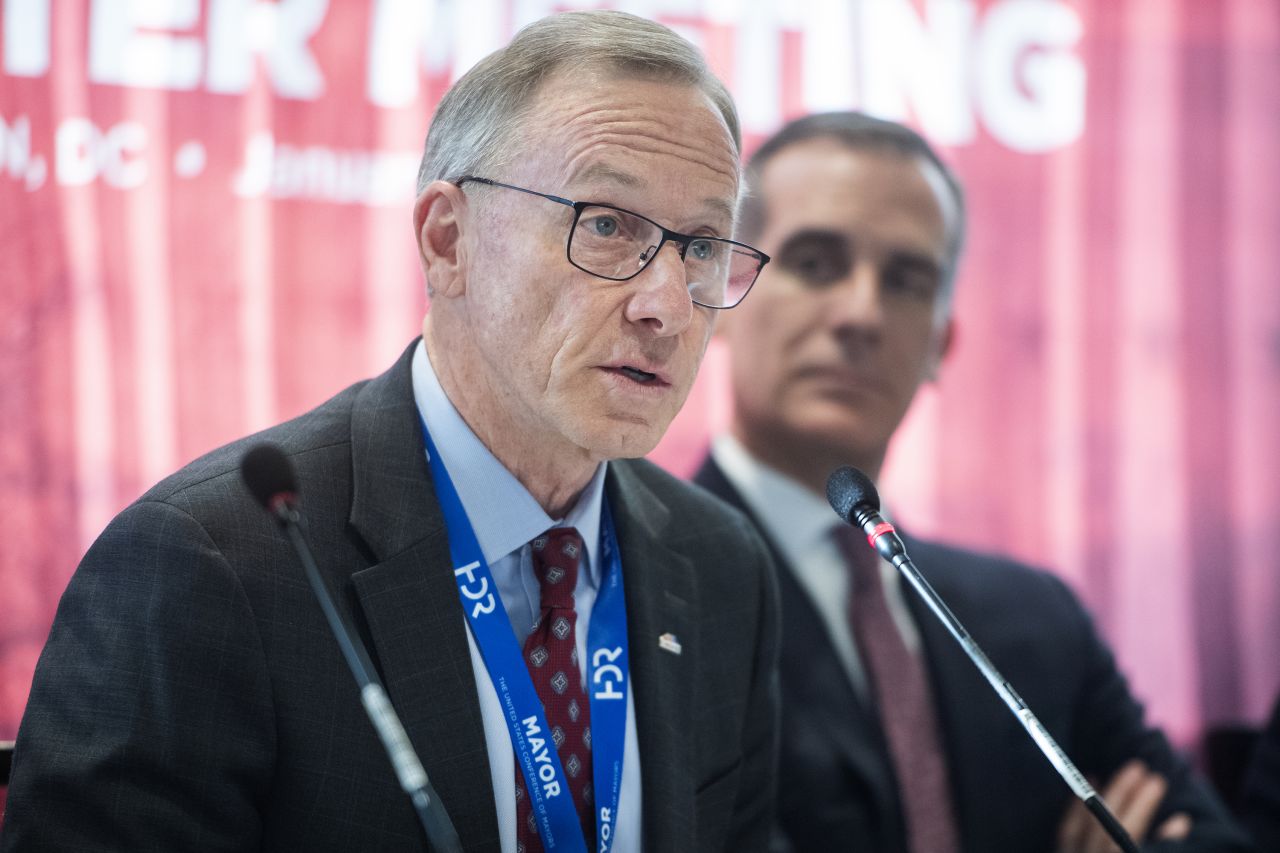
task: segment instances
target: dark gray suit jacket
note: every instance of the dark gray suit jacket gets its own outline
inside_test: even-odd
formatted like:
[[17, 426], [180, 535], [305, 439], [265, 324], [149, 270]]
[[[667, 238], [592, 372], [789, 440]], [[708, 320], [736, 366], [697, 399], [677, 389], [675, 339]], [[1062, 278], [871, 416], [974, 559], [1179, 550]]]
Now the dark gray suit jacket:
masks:
[[[499, 837], [478, 697], [472, 667], [442, 519], [432, 490], [410, 381], [410, 349], [387, 374], [354, 386], [300, 418], [212, 453], [159, 484], [115, 519], [86, 555], [63, 596], [20, 729], [1, 850], [152, 851], [422, 851], [426, 840], [361, 707], [355, 686], [292, 551], [240, 482], [238, 462], [246, 447], [264, 439], [280, 444], [298, 469], [310, 541], [332, 593], [360, 630], [403, 722], [469, 851], [498, 851]], [[769, 554], [742, 516], [644, 462], [610, 462], [606, 485], [622, 552], [642, 779], [645, 847], [655, 851], [762, 849], [772, 817], [776, 755], [777, 600]], [[684, 649], [679, 656], [659, 649], [658, 636], [674, 633]]]
[[[1104, 780], [1129, 758], [1140, 758], [1171, 781], [1157, 820], [1178, 811], [1188, 811], [1196, 823], [1192, 837], [1183, 843], [1150, 845], [1150, 851], [1237, 851], [1249, 848], [1217, 799], [1173, 752], [1162, 734], [1143, 725], [1143, 713], [1079, 602], [1058, 578], [1012, 562], [904, 537], [919, 569], [1075, 763], [1088, 776]], [[817, 609], [775, 548], [782, 605], [783, 638], [780, 662], [783, 716], [779, 785], [779, 824], [788, 849], [800, 853], [847, 850], [906, 853], [905, 830], [895, 781], [877, 712], [854, 692]], [[915, 594], [907, 593], [907, 601], [921, 636], [947, 752], [963, 850], [975, 853], [1050, 851], [1072, 794], [951, 636]], [[749, 515], [750, 509], [710, 458], [694, 480]]]

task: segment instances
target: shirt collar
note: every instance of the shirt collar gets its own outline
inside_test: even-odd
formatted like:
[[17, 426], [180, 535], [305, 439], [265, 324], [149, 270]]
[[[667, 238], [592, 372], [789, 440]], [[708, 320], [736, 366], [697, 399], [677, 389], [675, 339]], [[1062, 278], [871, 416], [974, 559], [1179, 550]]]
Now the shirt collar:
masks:
[[513, 474], [497, 459], [464, 421], [441, 386], [427, 353], [424, 341], [419, 341], [412, 358], [411, 370], [415, 400], [470, 521], [485, 560], [491, 565], [549, 529], [558, 526], [573, 526], [583, 538], [587, 554], [588, 574], [593, 585], [598, 585], [600, 575], [599, 534], [606, 465], [600, 464], [576, 503], [562, 520], [552, 519]]
[[712, 456], [769, 535], [793, 565], [803, 565], [815, 548], [820, 548], [839, 522], [824, 497], [818, 495], [797, 481], [756, 460], [738, 440], [729, 434], [722, 434], [715, 439], [712, 446]]

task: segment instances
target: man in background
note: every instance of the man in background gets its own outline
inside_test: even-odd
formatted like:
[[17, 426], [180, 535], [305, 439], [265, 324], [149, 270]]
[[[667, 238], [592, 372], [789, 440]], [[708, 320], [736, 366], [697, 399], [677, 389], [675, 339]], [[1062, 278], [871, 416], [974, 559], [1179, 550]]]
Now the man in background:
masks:
[[[838, 521], [824, 497], [828, 473], [850, 463], [877, 479], [890, 441], [921, 384], [934, 379], [953, 337], [952, 290], [964, 235], [964, 196], [954, 176], [922, 138], [906, 127], [850, 112], [794, 120], [763, 145], [750, 160], [741, 234], [774, 258], [750, 300], [720, 327], [731, 350], [734, 415], [730, 433], [719, 437], [695, 480], [754, 518], [781, 566], [783, 734], [779, 788], [780, 830], [785, 849], [804, 851], [861, 850], [916, 853], [1109, 850], [1112, 846], [952, 638], [856, 530]], [[1150, 727], [1081, 605], [1058, 579], [1012, 562], [903, 537], [922, 572], [1085, 774], [1094, 778], [1125, 827], [1138, 841], [1162, 839], [1177, 850], [1232, 850], [1240, 843], [1217, 801]]]
[[[731, 244], [740, 178], [738, 119], [730, 97], [694, 48], [665, 27], [618, 12], [557, 15], [532, 25], [461, 78], [440, 103], [427, 138], [412, 226], [433, 303], [419, 338], [383, 376], [355, 385], [310, 413], [252, 439], [276, 442], [297, 468], [307, 529], [325, 583], [364, 641], [467, 851], [763, 851], [772, 825], [776, 760], [776, 597], [767, 549], [741, 515], [641, 460], [661, 436], [688, 393], [718, 312], [742, 300], [766, 259], [746, 245]], [[61, 601], [19, 734], [2, 850], [149, 851], [424, 851], [427, 842], [361, 707], [361, 698], [286, 540], [239, 482], [244, 440], [208, 455], [162, 482], [114, 520], [86, 555]]]
[[1241, 820], [1261, 849], [1268, 851], [1280, 850], [1280, 698], [1277, 698], [1268, 721], [1259, 738], [1249, 767], [1244, 777], [1240, 800]]

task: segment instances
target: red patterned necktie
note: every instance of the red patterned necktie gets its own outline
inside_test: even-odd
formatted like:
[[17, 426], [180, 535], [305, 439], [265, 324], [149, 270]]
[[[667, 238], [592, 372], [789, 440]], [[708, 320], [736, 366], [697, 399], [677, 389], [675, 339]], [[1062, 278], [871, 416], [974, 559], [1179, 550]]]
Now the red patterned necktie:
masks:
[[835, 535], [853, 575], [849, 612], [856, 643], [867, 674], [896, 775], [903, 806], [910, 850], [914, 853], [951, 853], [959, 848], [944, 750], [924, 661], [908, 648], [888, 608], [881, 577], [881, 559], [859, 531], [841, 524]]
[[[524, 659], [543, 705], [546, 719], [582, 825], [587, 849], [594, 850], [593, 784], [589, 704], [578, 665], [574, 593], [584, 546], [581, 537], [574, 528], [554, 528], [531, 541], [534, 572], [540, 586], [540, 612], [524, 645]], [[544, 849], [537, 827], [522, 770], [516, 761], [517, 853], [535, 853]]]

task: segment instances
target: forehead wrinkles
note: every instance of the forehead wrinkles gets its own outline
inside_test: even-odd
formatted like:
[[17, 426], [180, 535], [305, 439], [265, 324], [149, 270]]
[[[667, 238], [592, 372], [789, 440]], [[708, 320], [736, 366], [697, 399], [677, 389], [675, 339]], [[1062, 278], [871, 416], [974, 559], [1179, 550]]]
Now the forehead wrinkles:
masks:
[[[676, 158], [708, 170], [711, 181], [723, 181], [731, 195], [738, 184], [738, 164], [728, 132], [709, 112], [701, 116], [685, 116], [692, 120], [683, 126], [677, 122], [675, 109], [671, 113], [652, 115], [645, 109], [638, 110], [612, 106], [597, 106], [578, 109], [560, 125], [566, 146], [566, 177], [582, 168], [586, 161], [602, 151], [624, 149], [631, 152]], [[714, 138], [714, 144], [708, 144], [708, 137]]]

